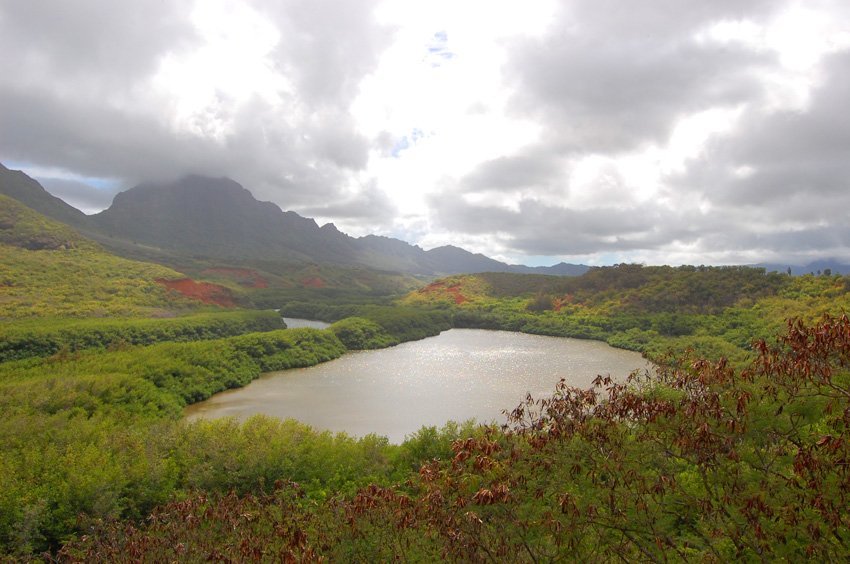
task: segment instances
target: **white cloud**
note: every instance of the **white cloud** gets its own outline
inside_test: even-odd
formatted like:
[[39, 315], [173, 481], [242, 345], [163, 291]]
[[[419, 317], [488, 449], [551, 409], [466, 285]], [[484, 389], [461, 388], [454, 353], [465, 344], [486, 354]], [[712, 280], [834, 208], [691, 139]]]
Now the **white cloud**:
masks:
[[[64, 179], [109, 178], [118, 186], [194, 173], [229, 176], [282, 207], [315, 215], [357, 235], [372, 232], [401, 236], [427, 247], [450, 243], [511, 260], [643, 260], [649, 262], [733, 262], [830, 253], [850, 258], [844, 217], [850, 127], [845, 116], [850, 6], [839, 0], [734, 0], [624, 3], [619, 0], [450, 1], [364, 0], [178, 0], [170, 2], [83, 0], [61, 3], [0, 1], [0, 160]], [[93, 205], [104, 200], [75, 186], [53, 184]]]

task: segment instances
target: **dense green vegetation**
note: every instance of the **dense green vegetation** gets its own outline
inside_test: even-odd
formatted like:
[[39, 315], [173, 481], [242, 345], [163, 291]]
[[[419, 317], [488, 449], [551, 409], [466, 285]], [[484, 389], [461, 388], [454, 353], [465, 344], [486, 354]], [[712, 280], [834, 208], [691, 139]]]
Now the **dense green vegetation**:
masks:
[[330, 329], [349, 350], [363, 350], [384, 348], [398, 343], [389, 335], [384, 328], [373, 321], [359, 317], [349, 317], [333, 324]]
[[[184, 435], [198, 433], [204, 424], [187, 427], [179, 424], [183, 406], [225, 389], [245, 385], [265, 371], [312, 365], [341, 355], [346, 350], [331, 332], [308, 329], [288, 329], [192, 343], [165, 343], [144, 347], [125, 347], [110, 351], [93, 351], [0, 363], [0, 457], [4, 469], [0, 478], [0, 541], [7, 550], [20, 546], [44, 550], [75, 529], [77, 513], [83, 512], [97, 517], [140, 515], [155, 504], [167, 500], [180, 485], [193, 486], [195, 472], [207, 473], [206, 462], [174, 443]], [[289, 426], [280, 435], [298, 433], [313, 437], [306, 429]], [[210, 457], [235, 454], [231, 449], [215, 455], [219, 446], [210, 443]], [[227, 474], [234, 461], [213, 470]], [[244, 460], [244, 464], [261, 465], [258, 461]], [[229, 424], [222, 422], [218, 428], [221, 432]], [[250, 426], [236, 433], [250, 433]], [[223, 487], [234, 486], [229, 480]]]
[[813, 276], [791, 277], [744, 267], [643, 267], [638, 265], [593, 268], [584, 276], [572, 278], [494, 273], [452, 277], [437, 281], [408, 295], [403, 302], [410, 307], [423, 307], [452, 313], [452, 326], [519, 331], [536, 334], [604, 340], [613, 346], [639, 351], [657, 361], [670, 354], [677, 356], [691, 349], [708, 358], [725, 357], [741, 365], [752, 357], [751, 340], [778, 334], [788, 317], [797, 317], [811, 322], [824, 313], [840, 313], [850, 306], [850, 279], [839, 276]]
[[296, 301], [284, 304], [280, 312], [287, 316], [314, 319], [329, 322], [336, 322], [356, 317], [370, 322], [382, 330], [383, 336], [371, 346], [358, 348], [379, 348], [435, 335], [452, 327], [452, 316], [449, 311], [411, 307], [365, 304], [332, 304], [315, 302]]
[[[68, 560], [330, 559], [335, 560], [546, 560], [560, 558], [596, 560], [845, 560], [850, 552], [849, 506], [850, 320], [828, 317], [815, 327], [795, 323], [775, 347], [751, 342], [778, 333], [789, 315], [813, 324], [823, 312], [841, 313], [848, 305], [848, 278], [828, 276], [787, 277], [744, 268], [621, 266], [595, 269], [578, 278], [489, 274], [441, 279], [395, 303], [389, 296], [412, 281], [408, 278], [316, 266], [242, 265], [224, 267], [193, 259], [191, 275], [233, 288], [243, 302], [278, 307], [287, 315], [335, 322], [328, 330], [280, 329], [280, 316], [272, 312], [224, 311], [165, 290], [156, 280], [186, 277], [165, 267], [116, 258], [71, 230], [8, 200], [0, 200], [0, 463], [0, 553], [25, 559], [46, 549]], [[479, 428], [469, 424], [423, 429], [398, 446], [377, 435], [356, 439], [266, 417], [185, 422], [183, 407], [223, 390], [245, 385], [264, 372], [318, 364], [354, 349], [378, 348], [439, 333], [451, 327], [478, 327], [600, 339], [665, 360], [659, 373], [626, 383], [600, 382], [599, 393], [558, 388], [552, 398], [522, 403], [506, 428]]]
[[314, 431], [302, 424], [256, 416], [242, 425], [232, 420], [182, 422], [182, 407], [222, 390], [243, 385], [267, 371], [312, 365], [340, 356], [346, 349], [330, 330], [288, 329], [208, 341], [121, 347], [117, 350], [67, 353], [0, 364], [0, 466], [0, 545], [6, 551], [22, 555], [56, 546], [71, 533], [87, 529], [97, 518], [141, 519], [156, 505], [198, 489], [209, 492], [270, 492], [276, 479], [297, 480], [312, 499], [322, 499], [333, 493], [350, 492], [371, 482], [386, 483], [403, 478], [420, 462], [434, 456], [448, 456], [452, 439], [474, 432], [470, 426], [450, 425], [440, 431], [425, 428], [403, 446], [390, 446], [385, 438], [371, 436], [360, 439]]
[[66, 226], [46, 218], [5, 196], [0, 196], [0, 302], [0, 320], [53, 316], [91, 317], [173, 315], [173, 311], [185, 311], [197, 306], [192, 302], [167, 290], [155, 280], [180, 278], [181, 274], [162, 266], [123, 259], [107, 253]]
[[452, 443], [453, 456], [425, 464], [405, 482], [389, 487], [377, 483], [326, 501], [304, 496], [303, 488], [286, 480], [285, 470], [272, 491], [262, 490], [250, 495], [199, 493], [160, 509], [136, 528], [108, 521], [62, 549], [64, 558], [107, 561], [137, 554], [152, 561], [223, 559], [237, 560], [428, 561], [545, 561], [565, 559], [573, 561], [845, 561], [850, 553], [850, 343], [850, 319], [828, 318], [814, 328], [794, 323], [777, 345], [757, 344], [758, 357], [746, 370], [736, 370], [727, 363], [685, 360], [654, 375], [623, 384], [598, 381], [605, 402], [595, 392], [560, 387], [552, 398], [523, 403], [514, 412], [508, 429], [490, 428]]
[[267, 331], [284, 328], [280, 314], [272, 311], [240, 311], [198, 313], [174, 318], [120, 318], [98, 319], [50, 318], [30, 319], [11, 324], [0, 326], [0, 362], [36, 356], [48, 356], [61, 352], [70, 353], [89, 348], [105, 349], [131, 345], [145, 345], [168, 341], [183, 341], [206, 340], [252, 332]]

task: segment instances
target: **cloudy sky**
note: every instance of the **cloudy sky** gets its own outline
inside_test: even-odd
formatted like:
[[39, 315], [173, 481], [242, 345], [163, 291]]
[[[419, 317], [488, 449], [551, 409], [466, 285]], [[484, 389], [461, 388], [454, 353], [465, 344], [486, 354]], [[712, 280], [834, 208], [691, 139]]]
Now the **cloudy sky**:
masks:
[[375, 233], [398, 237], [427, 248], [449, 243], [515, 263], [548, 264], [562, 260], [600, 265], [618, 262], [722, 264], [766, 261], [797, 262], [829, 257], [850, 261], [850, 3], [845, 0], [641, 0], [427, 0], [0, 0], [0, 162], [33, 175], [56, 194], [90, 213], [108, 206], [114, 192], [144, 181], [167, 181], [189, 173], [232, 177], [261, 198], [356, 235]]

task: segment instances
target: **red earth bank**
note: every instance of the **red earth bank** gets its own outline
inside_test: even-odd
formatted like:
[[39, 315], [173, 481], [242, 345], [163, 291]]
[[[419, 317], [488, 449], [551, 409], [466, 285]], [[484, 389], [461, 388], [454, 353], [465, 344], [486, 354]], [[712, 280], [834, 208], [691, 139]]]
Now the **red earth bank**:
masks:
[[303, 279], [301, 283], [305, 287], [318, 288], [322, 288], [326, 286], [325, 282], [322, 278], [318, 277], [311, 277]]
[[443, 282], [434, 282], [419, 290], [420, 293], [427, 294], [449, 294], [456, 304], [461, 304], [469, 300], [460, 292], [460, 284], [456, 283], [448, 286]]
[[189, 298], [198, 300], [204, 303], [218, 305], [226, 307], [235, 307], [236, 305], [230, 290], [222, 286], [210, 283], [202, 282], [197, 282], [188, 278], [173, 280], [157, 279], [156, 282]]

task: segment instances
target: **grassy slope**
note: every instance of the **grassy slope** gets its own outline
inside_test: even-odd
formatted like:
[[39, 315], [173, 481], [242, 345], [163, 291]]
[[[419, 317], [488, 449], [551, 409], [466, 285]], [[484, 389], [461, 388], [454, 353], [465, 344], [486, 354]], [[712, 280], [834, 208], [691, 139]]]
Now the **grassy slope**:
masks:
[[0, 197], [0, 319], [59, 316], [90, 317], [117, 316], [162, 316], [189, 309], [198, 305], [167, 290], [154, 280], [182, 278], [178, 272], [158, 265], [122, 259], [106, 252], [65, 225], [55, 222], [4, 196]]

